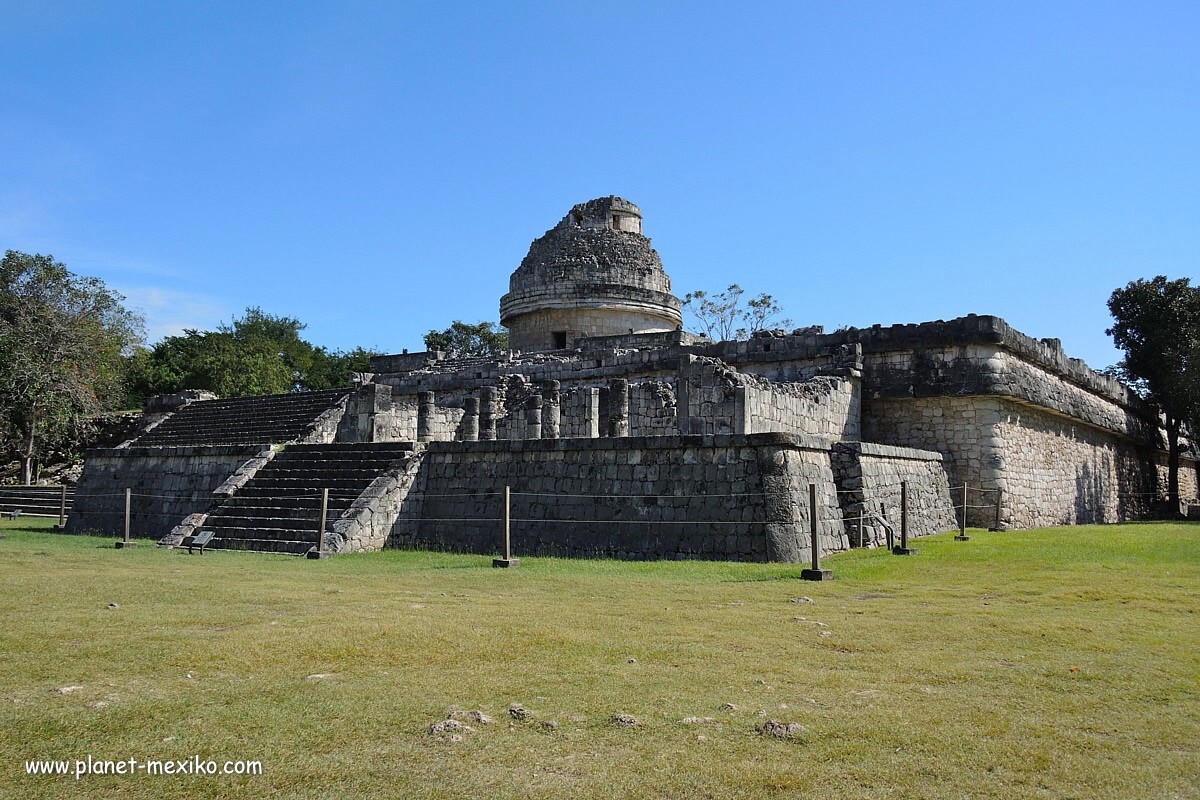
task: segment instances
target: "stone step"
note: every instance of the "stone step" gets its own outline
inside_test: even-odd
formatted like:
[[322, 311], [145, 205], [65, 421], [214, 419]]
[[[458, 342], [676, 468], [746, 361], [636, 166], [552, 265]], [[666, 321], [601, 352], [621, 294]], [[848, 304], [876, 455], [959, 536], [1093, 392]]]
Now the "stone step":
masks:
[[[290, 520], [295, 528], [303, 528], [316, 525], [319, 517], [319, 507], [301, 509], [289, 507], [247, 506], [230, 507], [226, 506], [209, 514], [205, 524], [229, 526], [234, 525], [246, 527], [240, 520]], [[337, 519], [349, 508], [349, 504], [342, 507], [330, 506], [327, 513], [328, 524]], [[269, 527], [280, 527], [278, 524]]]
[[230, 550], [264, 552], [295, 555], [304, 555], [316, 544], [314, 535], [313, 542], [294, 542], [269, 540], [261, 541], [246, 539], [214, 539], [210, 547], [217, 550]]
[[[315, 532], [318, 528], [318, 511], [306, 519], [301, 517], [281, 516], [272, 516], [210, 515], [203, 528], [204, 530], [225, 531], [240, 529], [263, 531], [275, 531], [279, 530]], [[340, 517], [341, 512], [331, 510], [327, 516], [326, 529]], [[282, 509], [272, 509], [272, 511], [279, 511]]]
[[214, 543], [217, 548], [303, 554], [316, 543], [322, 490], [330, 490], [326, 521], [327, 530], [375, 479], [414, 451], [413, 442], [324, 445], [290, 445], [280, 452], [232, 497], [226, 500], [210, 514], [203, 529], [215, 531]]
[[388, 468], [391, 464], [401, 460], [403, 456], [392, 458], [385, 456], [381, 458], [372, 457], [358, 458], [320, 458], [308, 456], [296, 457], [276, 456], [274, 461], [259, 470], [259, 475], [268, 471], [281, 470], [306, 471], [321, 470], [339, 473], [344, 470], [354, 470], [363, 469], [376, 471]]
[[264, 477], [256, 477], [251, 483], [255, 489], [272, 489], [295, 490], [311, 488], [318, 490], [328, 488], [331, 492], [339, 490], [363, 491], [374, 480], [374, 476], [359, 478], [347, 478], [335, 473], [334, 475], [315, 475], [291, 478], [272, 475]]
[[358, 497], [371, 481], [360, 482], [360, 486], [334, 487], [320, 483], [306, 483], [296, 482], [294, 486], [263, 486], [253, 481], [242, 488], [234, 497], [245, 498], [285, 498], [291, 503], [296, 500], [303, 500], [307, 498], [319, 498], [323, 488], [329, 488], [329, 498], [337, 498]]
[[215, 525], [210, 527], [205, 525], [202, 530], [214, 530], [214, 538], [228, 541], [232, 540], [253, 541], [294, 541], [315, 544], [317, 536], [317, 528], [282, 528], [261, 529], [256, 527]]
[[[224, 501], [220, 507], [242, 508], [247, 507], [276, 508], [285, 506], [306, 509], [315, 509], [319, 507], [322, 495], [320, 490], [308, 490], [301, 492], [284, 493], [277, 491], [262, 491], [251, 488], [243, 491]], [[335, 506], [348, 507], [361, 493], [356, 491], [338, 492], [331, 491], [329, 495], [329, 503], [331, 507]]]
[[292, 468], [290, 463], [286, 469], [272, 469], [267, 476], [266, 470], [260, 471], [259, 476], [280, 479], [305, 480], [315, 484], [321, 480], [330, 478], [347, 479], [365, 479], [368, 483], [380, 475], [391, 462], [384, 462], [381, 466], [376, 468], [355, 466], [338, 469], [325, 466], [319, 466]]
[[303, 444], [288, 445], [283, 454], [298, 453], [376, 453], [411, 452], [416, 448], [412, 441], [399, 441], [395, 442], [359, 443]]

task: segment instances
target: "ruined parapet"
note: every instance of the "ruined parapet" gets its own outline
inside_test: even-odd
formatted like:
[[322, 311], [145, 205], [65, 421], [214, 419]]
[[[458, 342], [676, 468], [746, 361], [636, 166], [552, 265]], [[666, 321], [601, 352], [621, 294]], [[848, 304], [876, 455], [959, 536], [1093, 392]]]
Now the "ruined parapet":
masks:
[[700, 356], [687, 356], [681, 362], [677, 384], [679, 429], [684, 434], [741, 434], [777, 432], [857, 440], [860, 433], [859, 414], [860, 402], [858, 377], [818, 376], [805, 381], [774, 382], [753, 374], [741, 372], [718, 359]]
[[508, 328], [511, 348], [523, 351], [546, 351], [573, 348], [578, 338], [675, 331], [682, 325], [681, 302], [671, 294], [671, 285], [656, 251], [642, 232], [642, 214], [636, 205], [617, 197], [605, 197], [578, 204], [555, 227], [533, 242], [527, 255], [510, 279], [510, 290], [500, 301], [501, 324]]
[[399, 354], [372, 356], [370, 360], [371, 372], [381, 374], [401, 374], [430, 368], [447, 358], [443, 351], [426, 351], [411, 353], [405, 350]]

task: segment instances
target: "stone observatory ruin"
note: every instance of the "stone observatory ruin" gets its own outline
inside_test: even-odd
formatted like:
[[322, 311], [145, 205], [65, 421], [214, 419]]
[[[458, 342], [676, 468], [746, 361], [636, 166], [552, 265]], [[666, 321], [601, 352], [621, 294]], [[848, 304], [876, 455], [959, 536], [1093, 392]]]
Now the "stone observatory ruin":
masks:
[[[1125, 386], [1064, 355], [1058, 340], [1033, 340], [992, 315], [824, 333], [819, 327], [758, 333], [748, 341], [710, 341], [681, 330], [681, 306], [634, 203], [610, 196], [578, 204], [529, 248], [499, 305], [513, 350], [501, 359], [449, 358], [437, 351], [377, 357], [359, 386], [332, 391], [224, 400], [196, 392], [153, 399], [137, 436], [117, 448], [89, 452], [67, 529], [118, 534], [124, 527], [126, 488], [133, 533], [176, 545], [199, 529], [214, 533], [210, 547], [302, 554], [317, 546], [331, 554], [401, 547], [496, 553], [506, 486], [510, 494], [515, 554], [805, 562], [810, 556], [810, 521], [815, 510], [821, 552], [881, 544], [897, 520], [904, 484], [912, 536], [968, 525], [1010, 527], [1117, 521], [1149, 516], [1165, 497], [1166, 465], [1157, 417]], [[1196, 460], [1187, 456], [1180, 473], [1182, 496], [1197, 497]], [[329, 496], [321, 525], [322, 489]]]

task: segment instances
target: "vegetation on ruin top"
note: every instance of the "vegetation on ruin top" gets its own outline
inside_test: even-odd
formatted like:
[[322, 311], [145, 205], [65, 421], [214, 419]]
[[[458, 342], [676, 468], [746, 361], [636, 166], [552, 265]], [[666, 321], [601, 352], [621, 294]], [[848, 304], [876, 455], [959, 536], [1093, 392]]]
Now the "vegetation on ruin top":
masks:
[[[827, 797], [1193, 797], [1200, 780], [1200, 641], [1195, 588], [1200, 584], [1200, 525], [1186, 523], [1080, 527], [923, 538], [916, 558], [859, 550], [826, 560], [838, 580], [816, 584], [797, 581], [801, 565], [524, 559], [518, 570], [493, 570], [485, 557], [396, 551], [322, 561], [218, 552], [197, 556], [142, 545], [120, 552], [106, 539], [52, 535], [40, 521], [0, 522], [0, 652], [0, 795], [34, 798], [115, 794], [125, 797]], [[25, 777], [25, 759], [84, 758], [262, 759], [265, 774], [254, 777]], [[427, 732], [453, 709], [482, 710], [495, 721], [436, 737]], [[799, 724], [786, 739], [757, 731], [767, 721]], [[529, 712], [519, 721], [507, 713], [514, 702]], [[618, 713], [636, 718], [635, 727], [613, 722]]]

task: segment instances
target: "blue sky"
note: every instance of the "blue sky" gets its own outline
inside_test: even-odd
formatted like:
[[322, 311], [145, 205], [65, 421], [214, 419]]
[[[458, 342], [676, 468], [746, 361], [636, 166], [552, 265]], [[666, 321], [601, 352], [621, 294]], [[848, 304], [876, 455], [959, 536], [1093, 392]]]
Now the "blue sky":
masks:
[[0, 248], [53, 254], [76, 272], [101, 277], [146, 314], [152, 339], [190, 326], [209, 330], [252, 304], [306, 321], [309, 340], [334, 348], [419, 349], [424, 332], [454, 320], [497, 319], [499, 298], [530, 243], [580, 201], [613, 193], [637, 202], [678, 294], [738, 282], [752, 293], [774, 293], [796, 325], [867, 326], [991, 313], [1035, 337], [1061, 337], [1067, 352], [1099, 368], [1119, 358], [1108, 340], [1106, 299], [1113, 289], [1141, 276], [1196, 277], [1200, 255], [1200, 10], [1195, 2], [882, 3], [193, 3], [0, 2]]

